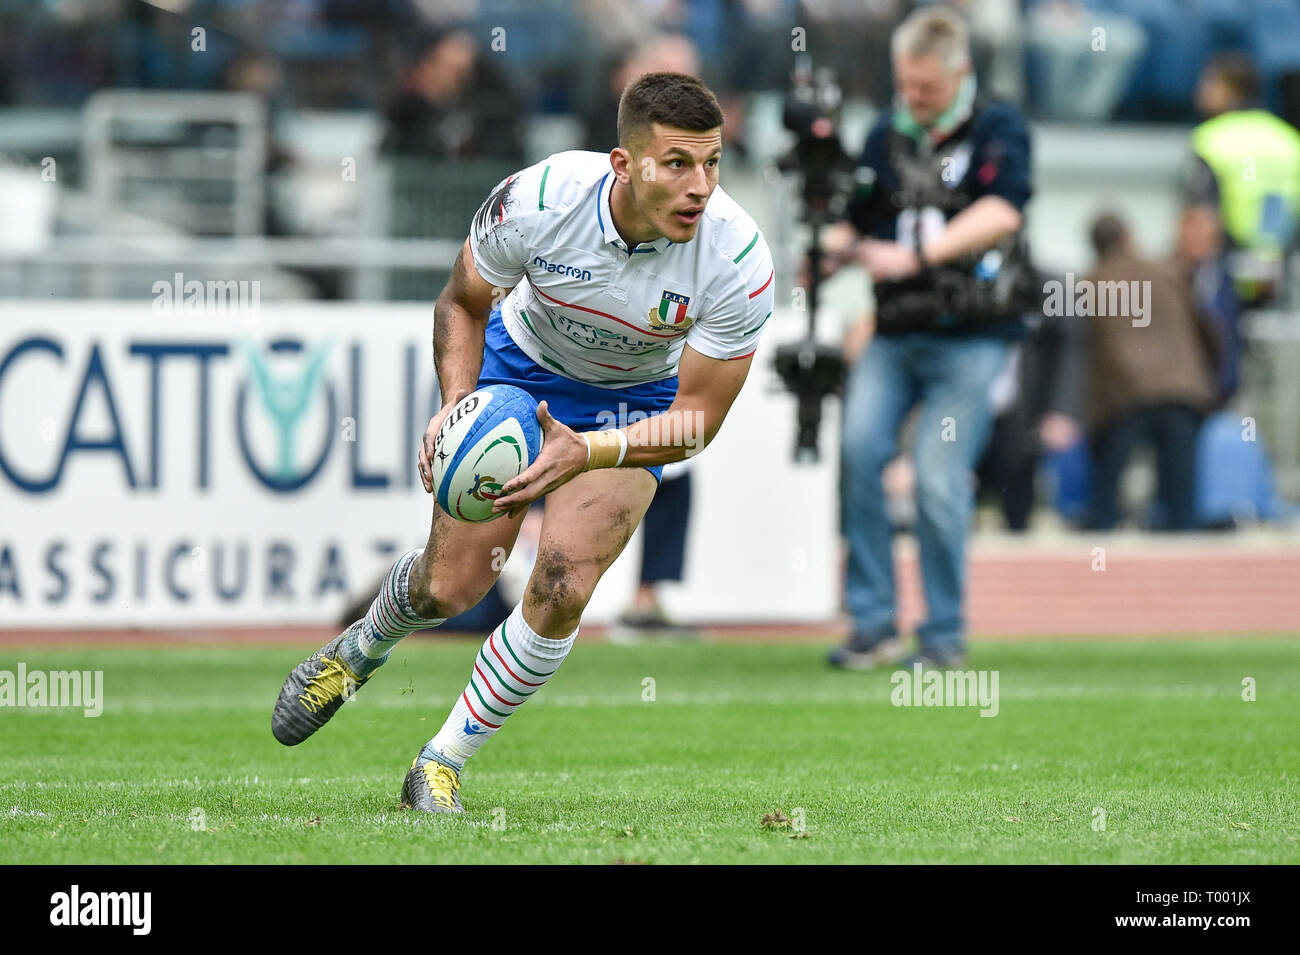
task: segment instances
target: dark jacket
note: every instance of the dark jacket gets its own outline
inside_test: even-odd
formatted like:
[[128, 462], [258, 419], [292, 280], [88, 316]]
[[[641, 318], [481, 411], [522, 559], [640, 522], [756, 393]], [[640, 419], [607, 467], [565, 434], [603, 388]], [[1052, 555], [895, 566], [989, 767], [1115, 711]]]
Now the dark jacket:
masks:
[[[1032, 194], [1029, 128], [1020, 112], [1009, 104], [977, 99], [970, 117], [945, 139], [930, 147], [937, 182], [962, 198], [961, 209], [986, 196], [1000, 196], [1022, 212]], [[891, 160], [890, 149], [903, 149], [910, 158], [922, 157], [922, 145], [893, 130], [893, 109], [884, 111], [868, 135], [859, 165], [871, 171], [846, 208], [846, 216], [865, 236], [899, 242], [898, 226], [904, 211], [899, 174]], [[976, 325], [956, 323], [933, 330], [960, 333], [976, 332], [1017, 338], [1023, 332], [1018, 316], [1009, 315], [999, 323], [982, 322]], [[890, 283], [877, 283], [877, 301], [891, 293]], [[946, 221], [959, 212], [960, 208], [942, 209]], [[890, 330], [882, 324], [878, 331], [887, 335]]]

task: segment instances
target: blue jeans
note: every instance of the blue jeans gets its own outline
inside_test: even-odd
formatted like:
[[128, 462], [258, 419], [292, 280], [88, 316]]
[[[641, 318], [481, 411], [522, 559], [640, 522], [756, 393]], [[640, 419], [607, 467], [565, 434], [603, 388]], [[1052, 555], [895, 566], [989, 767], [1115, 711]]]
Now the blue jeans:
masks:
[[846, 600], [857, 634], [873, 639], [897, 635], [891, 528], [886, 512], [881, 476], [884, 466], [897, 455], [899, 432], [908, 413], [919, 401], [921, 408], [914, 454], [917, 480], [917, 534], [928, 618], [917, 631], [922, 652], [943, 655], [961, 652], [964, 640], [963, 593], [965, 574], [965, 546], [974, 504], [973, 473], [991, 431], [990, 385], [1007, 360], [1011, 343], [989, 336], [956, 337], [921, 332], [875, 337], [862, 357], [849, 369], [844, 401], [841, 472], [842, 530], [848, 545]]

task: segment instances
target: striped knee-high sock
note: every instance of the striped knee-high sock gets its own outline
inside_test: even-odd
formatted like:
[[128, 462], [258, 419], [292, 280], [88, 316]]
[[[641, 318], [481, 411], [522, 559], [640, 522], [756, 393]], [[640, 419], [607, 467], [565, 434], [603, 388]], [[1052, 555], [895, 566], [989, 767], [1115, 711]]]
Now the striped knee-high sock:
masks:
[[341, 655], [358, 676], [365, 676], [383, 664], [398, 641], [416, 630], [435, 627], [445, 622], [445, 618], [422, 619], [412, 608], [409, 598], [409, 575], [415, 559], [423, 552], [423, 548], [412, 550], [402, 555], [391, 568], [364, 619], [362, 626], [350, 633], [341, 646]]
[[508, 717], [541, 688], [560, 666], [575, 642], [579, 628], [563, 639], [545, 638], [533, 631], [524, 620], [521, 601], [510, 615], [486, 640], [475, 659], [469, 683], [454, 705], [448, 718], [439, 732], [421, 751], [421, 761], [435, 759], [459, 770], [484, 742], [496, 733]]

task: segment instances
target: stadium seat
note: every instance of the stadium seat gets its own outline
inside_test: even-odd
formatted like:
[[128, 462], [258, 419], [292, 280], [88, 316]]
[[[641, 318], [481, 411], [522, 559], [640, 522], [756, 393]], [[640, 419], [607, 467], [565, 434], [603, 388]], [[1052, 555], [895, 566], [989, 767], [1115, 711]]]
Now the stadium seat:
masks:
[[1256, 61], [1265, 91], [1266, 107], [1277, 112], [1281, 107], [1277, 80], [1286, 71], [1300, 67], [1300, 4], [1293, 0], [1259, 0], [1253, 11], [1249, 30], [1251, 51]]
[[1200, 7], [1209, 34], [1212, 52], [1247, 48], [1248, 44], [1250, 7], [1239, 0], [1201, 0]]
[[1261, 442], [1243, 440], [1241, 417], [1237, 414], [1225, 411], [1207, 418], [1199, 434], [1197, 469], [1197, 511], [1202, 523], [1213, 525], [1231, 523], [1243, 518], [1266, 521], [1277, 520], [1283, 514], [1274, 483], [1271, 463]]
[[1188, 90], [1194, 88], [1201, 68], [1208, 58], [1211, 47], [1210, 21], [1201, 7], [1168, 0], [1116, 0], [1106, 5], [1116, 12], [1136, 19], [1147, 30], [1148, 40], [1145, 54], [1129, 91], [1129, 97], [1141, 116], [1152, 118], [1191, 117]]

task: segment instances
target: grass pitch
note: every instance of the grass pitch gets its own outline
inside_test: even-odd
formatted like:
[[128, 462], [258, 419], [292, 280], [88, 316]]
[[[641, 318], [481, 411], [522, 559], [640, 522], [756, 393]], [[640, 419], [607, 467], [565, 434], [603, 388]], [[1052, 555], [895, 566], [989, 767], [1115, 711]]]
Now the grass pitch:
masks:
[[[403, 774], [465, 683], [476, 643], [412, 640], [323, 730], [298, 748], [283, 748], [269, 733], [270, 711], [284, 676], [312, 647], [0, 648], [0, 670], [103, 670], [105, 709], [97, 719], [70, 709], [0, 709], [0, 863], [748, 862], [1151, 863], [1276, 863], [1300, 861], [1300, 646], [1293, 640], [977, 643], [966, 668], [999, 672], [999, 715], [980, 718], [978, 709], [892, 706], [890, 674], [831, 672], [816, 644], [623, 646], [580, 643], [557, 676], [471, 761], [463, 780], [464, 817], [425, 817], [396, 808]], [[792, 822], [763, 826], [762, 816], [780, 809]], [[1255, 680], [1255, 701], [1242, 700], [1246, 677]]]

